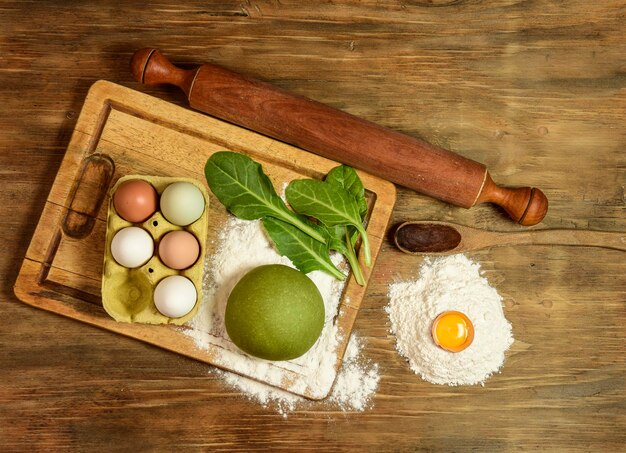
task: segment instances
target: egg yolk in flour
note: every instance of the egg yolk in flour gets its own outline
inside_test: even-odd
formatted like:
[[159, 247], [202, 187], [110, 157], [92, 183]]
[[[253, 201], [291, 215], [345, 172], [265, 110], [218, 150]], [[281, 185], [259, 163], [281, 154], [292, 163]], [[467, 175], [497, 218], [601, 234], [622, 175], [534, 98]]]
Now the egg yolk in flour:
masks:
[[434, 321], [432, 327], [432, 336], [435, 343], [440, 347], [451, 352], [459, 352], [465, 349], [472, 343], [474, 335], [474, 331], [472, 323], [466, 315], [457, 311], [447, 311], [440, 314]]

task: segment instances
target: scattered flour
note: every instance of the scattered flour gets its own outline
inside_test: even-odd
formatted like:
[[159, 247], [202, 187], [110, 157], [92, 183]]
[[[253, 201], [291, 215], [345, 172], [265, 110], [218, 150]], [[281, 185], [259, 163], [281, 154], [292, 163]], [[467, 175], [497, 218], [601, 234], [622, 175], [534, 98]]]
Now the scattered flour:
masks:
[[[396, 335], [398, 352], [408, 360], [411, 370], [426, 380], [435, 384], [464, 385], [482, 384], [493, 373], [498, 371], [504, 363], [504, 354], [513, 342], [511, 326], [504, 316], [501, 298], [497, 292], [479, 272], [480, 266], [463, 255], [458, 254], [436, 259], [425, 259], [418, 280], [394, 283], [389, 286], [389, 304], [386, 308], [391, 322], [391, 332]], [[431, 336], [432, 321], [441, 313], [448, 310], [455, 310], [465, 313], [474, 324], [474, 340], [468, 348], [458, 353], [449, 352], [437, 347]]]
[[353, 334], [350, 338], [341, 369], [330, 396], [330, 401], [335, 402], [343, 410], [352, 410], [363, 411], [368, 405], [372, 395], [376, 392], [380, 378], [379, 373], [378, 364], [364, 363], [360, 356], [362, 347], [361, 340]]
[[[260, 221], [248, 221], [231, 218], [219, 236], [216, 254], [207, 260], [203, 292], [205, 296], [199, 311], [183, 332], [192, 337], [199, 348], [208, 349], [217, 346], [217, 364], [240, 374], [223, 371], [218, 372], [228, 384], [265, 406], [272, 401], [278, 411], [285, 415], [306, 399], [273, 386], [285, 385], [285, 374], [294, 373], [298, 376], [289, 386], [289, 390], [299, 393], [316, 388], [321, 397], [327, 393], [337, 378], [334, 391], [329, 399], [344, 410], [364, 410], [377, 387], [379, 378], [377, 365], [371, 365], [360, 360], [361, 343], [353, 334], [349, 342], [340, 375], [336, 373], [337, 350], [341, 337], [335, 322], [343, 289], [344, 283], [325, 273], [318, 271], [307, 274], [320, 290], [324, 301], [326, 317], [322, 334], [314, 346], [303, 356], [291, 361], [273, 362], [255, 358], [245, 354], [230, 342], [224, 324], [224, 315], [228, 297], [235, 284], [249, 271], [258, 266], [266, 264], [282, 264], [294, 267], [288, 258], [280, 256], [274, 249], [264, 232]], [[334, 255], [331, 260], [338, 266], [344, 265], [341, 255]]]
[[[363, 360], [361, 356], [362, 342], [356, 335], [352, 334], [346, 350], [341, 368], [328, 400], [331, 406], [335, 406], [344, 411], [363, 411], [368, 408], [371, 400], [377, 389], [380, 379], [378, 365]], [[265, 407], [273, 405], [277, 411], [284, 416], [300, 407], [311, 405], [311, 401], [294, 394], [236, 374], [223, 371], [218, 371], [228, 385], [243, 392], [248, 399], [258, 402]]]

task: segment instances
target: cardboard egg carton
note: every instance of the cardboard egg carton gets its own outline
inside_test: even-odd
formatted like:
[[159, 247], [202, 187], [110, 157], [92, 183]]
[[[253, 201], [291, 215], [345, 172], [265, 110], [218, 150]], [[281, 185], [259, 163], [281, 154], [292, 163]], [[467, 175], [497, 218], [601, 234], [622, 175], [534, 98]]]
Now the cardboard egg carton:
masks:
[[[106, 239], [102, 280], [102, 297], [103, 307], [111, 317], [120, 322], [154, 324], [167, 324], [182, 325], [196, 314], [202, 298], [202, 281], [208, 229], [208, 210], [209, 196], [204, 186], [194, 179], [137, 175], [129, 175], [119, 179], [110, 192], [111, 196], [108, 209]], [[163, 215], [159, 209], [145, 221], [141, 223], [132, 223], [119, 216], [115, 209], [112, 196], [120, 185], [126, 181], [137, 179], [144, 180], [152, 185], [160, 196], [167, 186], [176, 182], [189, 182], [201, 191], [205, 202], [204, 211], [200, 218], [193, 223], [184, 227], [172, 224]], [[188, 278], [194, 285], [197, 293], [196, 304], [190, 312], [182, 317], [174, 318], [167, 317], [158, 311], [153, 300], [154, 289], [161, 280], [171, 275], [181, 275]], [[140, 227], [149, 233], [154, 241], [154, 251], [152, 257], [143, 265], [137, 268], [127, 268], [117, 263], [111, 253], [111, 242], [116, 233], [122, 229], [131, 226]], [[194, 235], [200, 244], [199, 257], [191, 267], [183, 270], [177, 270], [167, 267], [158, 256], [159, 242], [164, 235], [174, 230], [185, 230]]]

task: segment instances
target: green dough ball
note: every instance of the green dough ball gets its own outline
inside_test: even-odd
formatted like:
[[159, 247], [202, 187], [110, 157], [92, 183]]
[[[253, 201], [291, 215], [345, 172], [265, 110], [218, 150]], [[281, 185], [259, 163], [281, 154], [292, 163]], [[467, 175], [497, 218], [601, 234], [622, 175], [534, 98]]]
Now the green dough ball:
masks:
[[302, 272], [284, 265], [265, 265], [256, 268], [249, 272], [236, 284], [228, 299], [225, 315], [225, 326], [232, 341], [241, 349], [251, 355], [268, 360], [290, 360], [305, 354], [319, 338], [324, 324], [325, 314], [323, 299], [315, 284]]

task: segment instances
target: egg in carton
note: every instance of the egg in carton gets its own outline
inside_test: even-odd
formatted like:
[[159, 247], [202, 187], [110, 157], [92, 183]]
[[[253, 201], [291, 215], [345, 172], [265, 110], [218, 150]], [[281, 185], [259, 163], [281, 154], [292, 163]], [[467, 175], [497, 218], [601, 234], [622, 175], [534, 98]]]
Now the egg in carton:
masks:
[[102, 285], [102, 295], [103, 307], [111, 317], [120, 322], [156, 324], [183, 324], [195, 315], [201, 300], [202, 282], [208, 225], [208, 209], [209, 197], [205, 187], [193, 179], [136, 175], [129, 175], [119, 179], [112, 189], [108, 211]]

